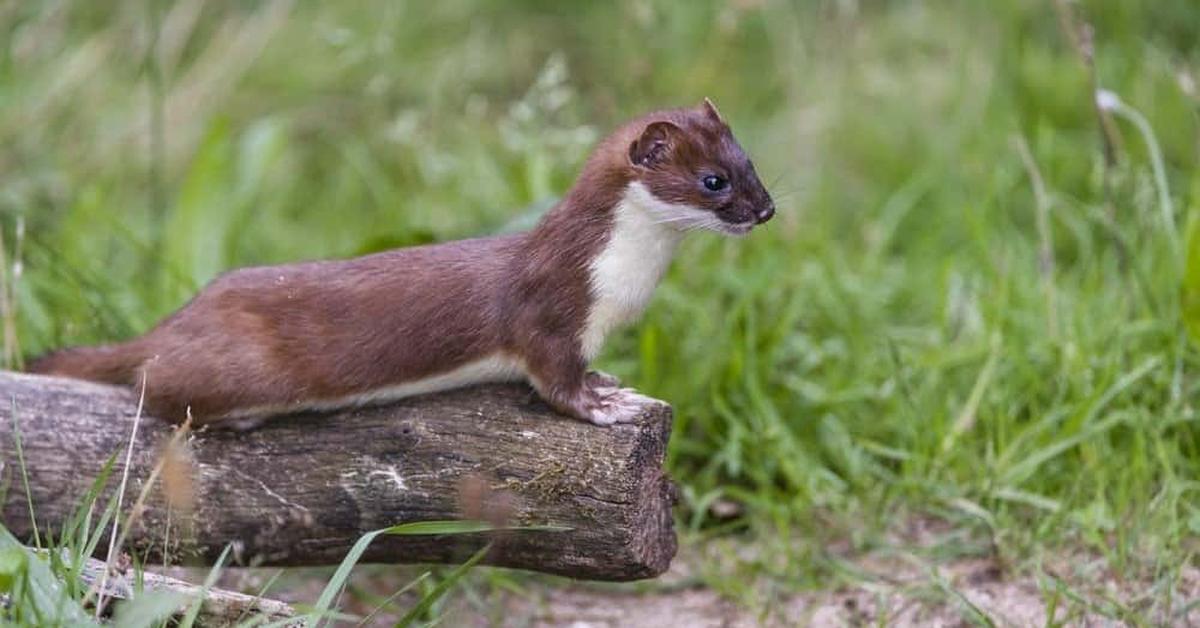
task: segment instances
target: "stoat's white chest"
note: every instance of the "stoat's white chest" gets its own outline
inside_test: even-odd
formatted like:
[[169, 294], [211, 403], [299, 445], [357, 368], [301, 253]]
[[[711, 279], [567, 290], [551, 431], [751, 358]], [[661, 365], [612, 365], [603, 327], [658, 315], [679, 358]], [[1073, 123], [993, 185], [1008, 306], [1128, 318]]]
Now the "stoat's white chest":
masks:
[[607, 335], [618, 326], [636, 319], [646, 308], [658, 283], [667, 269], [682, 236], [681, 231], [662, 221], [661, 217], [670, 215], [676, 208], [655, 198], [639, 181], [630, 184], [616, 210], [613, 230], [607, 242], [590, 266], [590, 284], [592, 301], [585, 327], [581, 335], [583, 354], [588, 362], [598, 354]]

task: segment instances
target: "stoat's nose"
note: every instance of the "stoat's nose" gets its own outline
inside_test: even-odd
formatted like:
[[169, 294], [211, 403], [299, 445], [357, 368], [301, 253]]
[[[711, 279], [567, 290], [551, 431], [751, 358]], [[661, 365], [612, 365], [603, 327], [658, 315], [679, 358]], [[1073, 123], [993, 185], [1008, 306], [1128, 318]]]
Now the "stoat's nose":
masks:
[[771, 219], [775, 212], [774, 204], [769, 202], [768, 204], [755, 210], [754, 213], [757, 224], [761, 224], [766, 222]]

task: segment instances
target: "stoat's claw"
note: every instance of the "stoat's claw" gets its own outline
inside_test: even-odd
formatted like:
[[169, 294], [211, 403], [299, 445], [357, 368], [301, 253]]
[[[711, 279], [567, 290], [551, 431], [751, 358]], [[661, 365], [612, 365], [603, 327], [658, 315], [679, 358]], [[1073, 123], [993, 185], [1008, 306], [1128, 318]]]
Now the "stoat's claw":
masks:
[[586, 384], [594, 388], [614, 388], [620, 386], [620, 380], [615, 376], [605, 372], [597, 370], [592, 370], [587, 372], [586, 377]]

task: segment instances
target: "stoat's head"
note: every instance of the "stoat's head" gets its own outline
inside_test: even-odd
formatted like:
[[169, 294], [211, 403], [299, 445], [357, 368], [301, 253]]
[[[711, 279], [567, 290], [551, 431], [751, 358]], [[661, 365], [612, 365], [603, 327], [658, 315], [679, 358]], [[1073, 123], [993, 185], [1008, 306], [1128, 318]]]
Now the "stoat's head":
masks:
[[638, 199], [655, 221], [680, 230], [707, 229], [731, 235], [745, 235], [756, 225], [768, 221], [775, 212], [774, 203], [758, 176], [753, 165], [712, 103], [707, 98], [698, 107], [668, 111], [650, 115], [634, 123], [629, 136], [635, 138], [628, 144], [627, 157], [632, 179], [629, 193], [644, 198]]

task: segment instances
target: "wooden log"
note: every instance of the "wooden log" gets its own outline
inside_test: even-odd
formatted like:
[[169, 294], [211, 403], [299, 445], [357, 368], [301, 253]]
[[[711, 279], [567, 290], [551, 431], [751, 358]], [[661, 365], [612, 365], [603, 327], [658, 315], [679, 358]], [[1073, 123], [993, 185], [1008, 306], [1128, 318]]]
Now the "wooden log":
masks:
[[146, 571], [135, 577], [141, 580], [136, 584], [133, 572], [112, 574], [107, 578], [102, 577], [108, 565], [98, 560], [88, 559], [84, 564], [80, 574], [82, 582], [101, 591], [102, 598], [109, 604], [116, 600], [135, 600], [141, 592], [168, 592], [181, 594], [185, 599], [180, 612], [184, 611], [196, 597], [203, 597], [197, 615], [196, 624], [202, 626], [232, 626], [251, 620], [298, 628], [306, 624], [301, 620], [287, 621], [296, 616], [296, 611], [288, 604], [278, 601], [214, 587], [205, 588], [178, 579]]
[[[145, 510], [124, 546], [149, 562], [213, 563], [228, 543], [233, 545], [234, 565], [337, 565], [363, 533], [405, 522], [468, 518], [494, 520], [509, 526], [559, 526], [566, 531], [515, 530], [447, 536], [380, 536], [362, 556], [365, 563], [461, 562], [488, 541], [496, 541], [484, 563], [598, 580], [632, 580], [656, 576], [666, 569], [676, 550], [671, 511], [675, 489], [661, 469], [672, 418], [669, 405], [649, 402], [636, 423], [603, 428], [556, 415], [523, 385], [491, 385], [413, 398], [384, 406], [275, 418], [253, 431], [201, 430], [187, 436], [190, 462], [172, 464], [167, 474], [194, 496], [186, 510], [156, 486], [149, 492]], [[26, 542], [34, 535], [14, 444], [14, 412], [21, 439], [35, 517], [41, 531], [60, 530], [106, 461], [118, 454], [108, 494], [116, 491], [135, 420], [137, 400], [134, 390], [33, 375], [0, 372], [0, 461], [6, 487], [2, 523]], [[140, 494], [174, 428], [162, 419], [140, 418], [124, 500], [126, 511]]]

